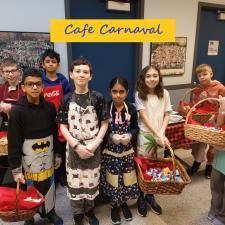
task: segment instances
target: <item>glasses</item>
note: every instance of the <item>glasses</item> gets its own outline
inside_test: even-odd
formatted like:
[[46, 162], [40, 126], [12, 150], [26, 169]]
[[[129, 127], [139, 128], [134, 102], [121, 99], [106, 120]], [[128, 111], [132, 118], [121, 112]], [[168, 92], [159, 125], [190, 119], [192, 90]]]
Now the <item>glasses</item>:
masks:
[[6, 70], [4, 71], [3, 69], [3, 73], [7, 75], [11, 74], [9, 73], [15, 74], [18, 70], [19, 69], [14, 69], [12, 70]]
[[30, 88], [35, 88], [33, 87], [40, 88], [43, 86], [42, 82], [26, 82], [25, 85], [26, 86]]

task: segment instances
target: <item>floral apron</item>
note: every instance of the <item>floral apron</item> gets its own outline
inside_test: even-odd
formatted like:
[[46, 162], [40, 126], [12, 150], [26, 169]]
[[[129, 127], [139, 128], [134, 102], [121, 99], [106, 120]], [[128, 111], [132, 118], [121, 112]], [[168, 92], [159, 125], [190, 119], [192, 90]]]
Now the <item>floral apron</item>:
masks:
[[[125, 202], [129, 199], [133, 198], [137, 198], [139, 194], [135, 169], [134, 160], [134, 151], [132, 147], [131, 142], [126, 145], [110, 143], [107, 143], [106, 147], [103, 152], [102, 160], [101, 177], [101, 183], [103, 188], [103, 192], [110, 197], [112, 203], [121, 203]], [[128, 113], [128, 109], [126, 104], [124, 102], [124, 106], [126, 110], [124, 122], [120, 123], [115, 121], [121, 121], [123, 120], [118, 118], [118, 113], [114, 122], [112, 119], [112, 110], [113, 102], [111, 105], [110, 113], [111, 117], [109, 123], [109, 134], [122, 134], [129, 133], [130, 114]]]
[[[98, 195], [99, 191], [98, 184], [99, 186], [100, 168], [100, 148], [96, 149], [93, 156], [87, 159], [80, 159], [78, 155], [71, 147], [72, 146], [67, 146], [66, 159], [67, 178], [68, 184], [68, 195], [71, 200], [75, 200], [86, 199], [92, 200]], [[91, 143], [96, 137], [98, 133], [99, 129], [98, 119], [96, 111], [94, 107], [91, 103], [90, 94], [89, 91], [88, 103], [86, 108], [79, 106], [76, 102], [76, 97], [74, 93], [72, 96], [72, 101], [70, 102], [68, 116], [69, 130], [72, 136], [82, 144], [87, 145]]]

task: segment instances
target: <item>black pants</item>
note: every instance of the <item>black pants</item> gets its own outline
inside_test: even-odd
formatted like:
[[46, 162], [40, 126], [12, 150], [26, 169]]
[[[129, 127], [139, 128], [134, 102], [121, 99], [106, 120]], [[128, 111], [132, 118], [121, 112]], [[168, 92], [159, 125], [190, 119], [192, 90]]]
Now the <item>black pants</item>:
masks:
[[5, 175], [9, 166], [8, 163], [8, 156], [0, 156], [0, 186], [2, 186]]

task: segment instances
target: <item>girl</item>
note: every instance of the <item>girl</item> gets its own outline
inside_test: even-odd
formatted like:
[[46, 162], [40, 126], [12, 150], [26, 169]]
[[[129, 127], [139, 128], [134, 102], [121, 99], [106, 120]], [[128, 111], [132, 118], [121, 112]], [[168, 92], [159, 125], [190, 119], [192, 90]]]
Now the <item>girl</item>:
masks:
[[120, 206], [121, 207], [126, 221], [132, 220], [132, 215], [126, 202], [132, 198], [138, 198], [139, 193], [134, 165], [134, 151], [132, 147], [131, 141], [135, 140], [139, 130], [137, 122], [137, 113], [135, 107], [127, 102], [125, 100], [128, 94], [128, 83], [126, 79], [122, 77], [116, 77], [111, 80], [109, 87], [112, 100], [108, 105], [110, 112], [111, 119], [110, 117], [108, 132], [106, 136], [106, 145], [103, 151], [102, 162], [102, 181], [103, 191], [110, 199], [112, 207], [111, 210], [111, 219], [113, 224], [120, 224], [121, 222], [119, 211]]
[[[160, 145], [169, 144], [168, 140], [165, 136], [165, 131], [168, 124], [169, 117], [168, 113], [171, 109], [170, 97], [168, 91], [163, 88], [163, 84], [161, 75], [159, 69], [154, 66], [146, 66], [141, 72], [138, 77], [136, 87], [135, 101], [137, 110], [139, 113], [139, 118], [138, 122], [140, 130], [138, 137], [137, 152], [138, 155], [148, 155], [149, 149], [146, 149], [146, 144], [149, 146], [148, 140], [144, 137], [147, 135], [155, 139], [156, 143]], [[138, 200], [138, 213], [142, 216], [147, 216], [147, 211], [146, 202], [150, 205], [153, 211], [157, 214], [161, 214], [162, 210], [156, 201], [153, 195], [149, 195], [147, 194], [144, 198], [144, 194], [142, 191]]]

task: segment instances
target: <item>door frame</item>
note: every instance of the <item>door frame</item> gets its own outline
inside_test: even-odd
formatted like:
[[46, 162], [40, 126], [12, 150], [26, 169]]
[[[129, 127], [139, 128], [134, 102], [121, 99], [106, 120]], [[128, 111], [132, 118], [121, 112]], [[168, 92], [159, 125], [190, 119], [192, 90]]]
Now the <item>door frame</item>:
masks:
[[200, 26], [200, 21], [203, 8], [204, 9], [216, 9], [224, 11], [225, 9], [225, 5], [211, 3], [199, 2], [198, 5], [197, 21], [196, 32], [195, 40], [194, 53], [193, 63], [192, 72], [192, 82], [194, 81], [195, 75], [195, 69], [197, 65], [196, 64], [197, 59], [198, 45], [199, 38]]
[[[137, 64], [135, 75], [139, 74], [142, 69], [143, 47], [143, 43], [137, 43], [136, 54], [136, 66]], [[138, 0], [138, 4], [137, 15], [138, 19], [144, 19], [144, 0]], [[71, 64], [73, 59], [72, 58], [72, 43], [67, 42], [67, 51], [68, 63], [68, 67], [70, 70], [70, 66]], [[64, 0], [65, 10], [65, 19], [70, 19], [70, 5], [72, 0]]]

